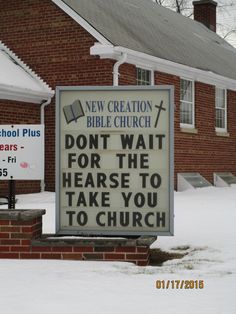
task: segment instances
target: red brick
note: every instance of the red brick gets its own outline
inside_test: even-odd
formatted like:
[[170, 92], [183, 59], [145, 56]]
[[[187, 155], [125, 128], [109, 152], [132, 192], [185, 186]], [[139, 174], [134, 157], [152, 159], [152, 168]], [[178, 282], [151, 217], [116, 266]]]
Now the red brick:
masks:
[[6, 239], [10, 237], [9, 233], [6, 233], [0, 232], [0, 239]]
[[74, 253], [70, 254], [68, 253], [64, 254], [63, 252], [62, 257], [63, 259], [70, 260], [82, 260], [83, 257], [82, 254], [76, 253], [78, 254]]
[[89, 252], [87, 253], [93, 252], [94, 248], [92, 247], [80, 247], [74, 246], [73, 249], [74, 252]]
[[21, 230], [21, 228], [19, 227], [8, 226], [6, 227], [0, 227], [0, 232], [20, 232]]
[[148, 255], [146, 254], [126, 254], [126, 259], [129, 260], [146, 260], [148, 257]]
[[0, 244], [3, 245], [20, 245], [20, 240], [17, 240], [13, 239], [15, 240], [9, 239], [5, 239], [7, 240], [0, 240]]
[[122, 254], [118, 253], [120, 254], [112, 253], [106, 253], [105, 255], [105, 259], [114, 260], [124, 260], [125, 258], [125, 254]]
[[0, 260], [1, 258], [4, 259], [18, 259], [19, 257], [19, 253], [14, 253], [10, 252], [8, 253], [0, 253]]
[[8, 226], [10, 223], [10, 221], [8, 220], [0, 220], [0, 225], [3, 225]]
[[32, 238], [32, 235], [27, 233], [11, 233], [11, 238], [14, 239], [28, 239]]
[[128, 252], [132, 253], [135, 253], [136, 251], [136, 247], [116, 247], [116, 252], [122, 252], [127, 253], [125, 252], [130, 253]]
[[49, 254], [45, 253], [42, 253], [41, 256], [42, 259], [61, 259], [62, 257], [62, 255], [60, 254], [52, 253], [54, 254], [50, 253], [52, 254], [48, 253]]
[[30, 247], [24, 246], [12, 246], [11, 249], [12, 252], [29, 252], [30, 251]]
[[64, 247], [52, 247], [52, 252], [72, 252], [72, 247], [62, 246]]
[[148, 253], [149, 249], [148, 247], [137, 247], [137, 253]]
[[23, 259], [40, 259], [40, 254], [38, 253], [20, 253], [20, 258]]
[[102, 260], [103, 258], [103, 254], [99, 253], [83, 253], [83, 258], [86, 260]]
[[6, 252], [10, 251], [10, 247], [8, 246], [0, 246], [0, 252]]
[[31, 245], [31, 240], [20, 239], [22, 240], [20, 240], [21, 245], [27, 245], [27, 246]]
[[149, 264], [149, 260], [143, 261], [139, 261], [141, 260], [137, 261], [136, 260], [136, 265], [139, 266], [147, 266]]
[[34, 246], [30, 249], [32, 249], [32, 252], [51, 252], [52, 248], [50, 246], [46, 247], [48, 246]]

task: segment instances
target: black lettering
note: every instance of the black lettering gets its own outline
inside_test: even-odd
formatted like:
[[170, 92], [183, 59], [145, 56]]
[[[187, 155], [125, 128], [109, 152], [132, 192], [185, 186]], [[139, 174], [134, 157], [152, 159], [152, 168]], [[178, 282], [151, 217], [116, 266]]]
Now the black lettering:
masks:
[[92, 173], [89, 172], [86, 178], [84, 186], [87, 187], [95, 187], [95, 186]]
[[120, 212], [120, 225], [123, 227], [127, 227], [129, 224], [129, 212]]
[[71, 186], [71, 173], [64, 173], [63, 171], [62, 178], [62, 185], [63, 187], [67, 187], [70, 188]]
[[117, 222], [117, 219], [116, 212], [110, 212], [106, 213], [108, 214], [108, 225], [109, 227], [114, 226], [112, 227], [116, 226]]
[[102, 173], [97, 173], [97, 187], [106, 187], [106, 174]]
[[74, 174], [74, 187], [77, 187], [75, 188], [79, 187], [83, 187], [82, 183], [80, 183], [82, 180], [82, 176], [81, 178], [82, 174], [80, 171], [79, 173], [77, 172], [75, 173]]
[[73, 136], [69, 134], [66, 134], [65, 137], [65, 149], [69, 149], [73, 148], [75, 141]]
[[73, 217], [75, 213], [75, 211], [66, 211], [66, 214], [70, 216], [68, 217], [69, 219], [69, 226], [72, 226], [73, 224]]
[[85, 207], [87, 206], [86, 199], [84, 193], [85, 192], [80, 192], [78, 198], [77, 202], [77, 206], [81, 206], [81, 205]]
[[149, 221], [149, 217], [152, 216], [154, 216], [154, 213], [150, 213], [152, 212], [148, 213], [147, 213], [144, 218], [145, 224], [149, 227], [154, 227], [154, 226], [153, 222], [152, 225]]
[[157, 192], [152, 193], [150, 192], [148, 193], [147, 194], [147, 198], [148, 196], [147, 201], [147, 205], [152, 208], [157, 206]]
[[84, 226], [86, 225], [88, 221], [88, 217], [86, 213], [87, 212], [81, 211], [77, 214], [77, 222], [80, 226]]
[[68, 168], [71, 168], [73, 163], [77, 162], [76, 161], [76, 157], [75, 159], [76, 155], [75, 153], [69, 153], [68, 156]]
[[158, 138], [158, 149], [162, 149], [163, 147], [163, 140], [165, 137], [165, 135], [156, 135], [156, 138]]
[[101, 216], [105, 216], [105, 212], [101, 212], [97, 214], [96, 217], [96, 221], [97, 225], [102, 226], [100, 227], [105, 227], [105, 223], [102, 223], [100, 219], [101, 219]]
[[109, 204], [110, 200], [110, 193], [108, 192], [102, 192], [101, 197], [101, 206], [104, 207], [110, 207], [110, 202]]
[[133, 227], [142, 227], [142, 223], [141, 222], [142, 218], [142, 214], [138, 212], [133, 212]]
[[146, 183], [147, 177], [150, 175], [147, 173], [140, 173], [139, 176], [141, 176], [142, 180], [142, 188], [146, 188]]
[[83, 149], [86, 148], [87, 144], [87, 139], [85, 135], [82, 134], [78, 136], [77, 135], [76, 144], [79, 149]]
[[122, 194], [124, 202], [124, 207], [129, 207], [129, 202], [131, 195], [132, 197], [132, 192], [129, 192], [127, 196], [124, 192], [120, 193]]
[[140, 208], [144, 206], [145, 202], [145, 198], [144, 194], [140, 193], [137, 193], [134, 197], [134, 203], [136, 207]]
[[157, 173], [153, 174], [152, 174], [150, 179], [150, 183], [153, 188], [159, 188], [161, 186], [162, 180], [161, 176]]
[[134, 135], [126, 135], [122, 134], [120, 135], [121, 137], [122, 149], [132, 149], [133, 145], [133, 143]]
[[71, 192], [68, 191], [64, 193], [68, 196], [68, 206], [72, 206], [72, 196], [75, 195], [75, 192]]
[[149, 163], [148, 156], [150, 155], [146, 154], [141, 154], [140, 157], [140, 168], [143, 169], [147, 169], [149, 168], [148, 161]]
[[160, 215], [160, 212], [157, 212], [156, 217], [156, 223], [157, 227], [160, 227], [160, 225], [163, 227], [165, 227], [165, 220], [166, 216], [165, 213], [161, 213]]

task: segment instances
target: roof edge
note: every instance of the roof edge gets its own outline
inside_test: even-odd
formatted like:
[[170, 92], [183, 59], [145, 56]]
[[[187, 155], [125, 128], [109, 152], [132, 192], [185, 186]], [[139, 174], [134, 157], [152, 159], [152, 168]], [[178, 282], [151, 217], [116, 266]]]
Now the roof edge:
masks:
[[[49, 98], [53, 97], [55, 93], [54, 92], [46, 82], [42, 79], [41, 79], [39, 75], [38, 75], [25, 63], [11, 50], [1, 41], [0, 42], [0, 49], [2, 49], [8, 53], [11, 58], [17, 62], [22, 68], [24, 70], [32, 77], [41, 85], [44, 90], [45, 88], [45, 94], [47, 94], [47, 98]], [[36, 92], [39, 94], [40, 96], [40, 92]]]
[[43, 101], [51, 98], [54, 96], [54, 92], [49, 93], [45, 92], [34, 92], [30, 90], [22, 89], [14, 87], [12, 87], [2, 84], [0, 84], [0, 101], [5, 99], [6, 100], [11, 100], [23, 102], [33, 103], [38, 104], [42, 104]]
[[108, 58], [112, 59], [119, 60], [122, 53], [127, 53], [127, 59], [126, 63], [129, 63], [139, 67], [166, 73], [178, 76], [184, 78], [189, 79], [216, 86], [236, 91], [236, 80], [226, 77], [220, 75], [210, 71], [206, 71], [188, 66], [163, 59], [157, 57], [133, 50], [124, 47], [118, 46], [113, 47], [99, 44], [96, 44], [90, 48], [90, 55], [98, 55], [102, 58]]
[[99, 32], [90, 24], [82, 17], [69, 6], [64, 2], [61, 0], [51, 0], [51, 1], [64, 11], [67, 14], [75, 21], [86, 30], [96, 39], [102, 44], [105, 45], [111, 45], [113, 44], [109, 41]]

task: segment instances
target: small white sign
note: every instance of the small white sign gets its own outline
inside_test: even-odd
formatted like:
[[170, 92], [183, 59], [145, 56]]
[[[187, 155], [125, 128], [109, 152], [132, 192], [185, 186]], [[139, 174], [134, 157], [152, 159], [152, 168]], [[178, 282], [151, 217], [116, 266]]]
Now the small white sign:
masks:
[[0, 180], [7, 180], [11, 179], [16, 180], [39, 180], [44, 178], [44, 125], [0, 125]]

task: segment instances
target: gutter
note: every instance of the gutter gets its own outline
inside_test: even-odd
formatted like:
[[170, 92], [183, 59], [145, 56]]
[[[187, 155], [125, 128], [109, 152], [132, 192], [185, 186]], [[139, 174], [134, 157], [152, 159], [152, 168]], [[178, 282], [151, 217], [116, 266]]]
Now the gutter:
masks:
[[127, 53], [125, 52], [121, 52], [121, 56], [120, 60], [119, 60], [114, 64], [113, 69], [113, 86], [118, 86], [119, 84], [119, 69], [120, 65], [124, 64], [126, 62], [127, 58]]
[[[48, 98], [46, 101], [41, 104], [40, 111], [40, 124], [44, 125], [45, 123], [45, 107], [51, 103], [51, 98]], [[45, 179], [43, 179], [42, 181], [41, 179], [40, 186], [40, 191], [43, 192], [45, 191]]]

